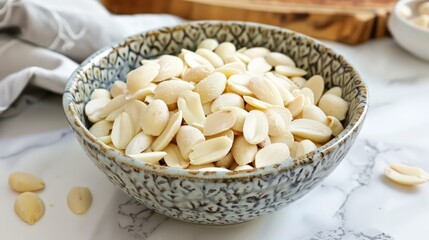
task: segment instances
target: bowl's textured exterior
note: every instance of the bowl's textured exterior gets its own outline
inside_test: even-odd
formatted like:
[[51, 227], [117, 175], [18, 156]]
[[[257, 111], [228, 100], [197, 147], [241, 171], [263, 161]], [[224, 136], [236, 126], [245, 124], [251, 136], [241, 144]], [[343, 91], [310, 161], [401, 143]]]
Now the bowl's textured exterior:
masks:
[[[300, 198], [312, 189], [334, 170], [344, 157], [355, 140], [362, 125], [367, 109], [367, 95], [366, 88], [359, 75], [347, 61], [341, 56], [311, 38], [280, 28], [253, 23], [233, 22], [194, 22], [175, 27], [158, 29], [130, 37], [121, 42], [101, 50], [90, 57], [73, 73], [68, 82], [63, 98], [63, 103], [66, 116], [78, 140], [92, 161], [106, 174], [110, 181], [134, 198], [156, 211], [170, 217], [190, 222], [205, 224], [233, 224], [251, 220], [276, 211]], [[326, 87], [339, 86], [343, 88], [343, 96], [349, 103], [346, 130], [337, 137], [317, 150], [293, 161], [289, 160], [282, 163], [264, 168], [237, 172], [197, 172], [146, 164], [122, 154], [106, 146], [89, 133], [87, 129], [88, 123], [84, 115], [84, 104], [89, 101], [90, 93], [97, 88], [109, 88], [116, 79], [124, 80], [127, 72], [139, 66], [139, 60], [156, 57], [162, 54], [178, 54], [182, 48], [195, 49], [198, 43], [206, 38], [214, 38], [220, 41], [231, 41], [237, 48], [259, 46], [267, 47], [273, 51], [286, 53], [294, 59], [298, 67], [308, 70], [309, 76], [317, 74], [324, 76]]]

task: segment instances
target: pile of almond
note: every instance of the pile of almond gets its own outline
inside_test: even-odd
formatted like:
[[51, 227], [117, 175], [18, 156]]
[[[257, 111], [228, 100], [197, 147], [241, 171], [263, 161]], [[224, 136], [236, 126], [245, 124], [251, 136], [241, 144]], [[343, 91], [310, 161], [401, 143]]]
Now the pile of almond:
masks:
[[342, 98], [342, 90], [338, 87], [326, 90], [322, 76], [317, 75], [305, 80], [308, 71], [300, 69], [290, 57], [282, 53], [270, 51], [262, 47], [238, 49], [230, 42], [219, 43], [213, 39], [206, 39], [200, 43], [196, 52], [183, 49], [178, 56], [164, 55], [154, 59], [141, 61], [142, 66], [128, 73], [126, 82], [115, 81], [110, 90], [96, 89], [91, 95], [91, 100], [85, 105], [85, 112], [88, 118], [93, 124], [88, 130], [97, 138], [109, 146], [133, 158], [152, 164], [159, 164], [191, 170], [214, 171], [245, 170], [276, 164], [291, 158], [295, 158], [315, 150], [343, 131], [341, 121], [345, 119], [349, 104]]

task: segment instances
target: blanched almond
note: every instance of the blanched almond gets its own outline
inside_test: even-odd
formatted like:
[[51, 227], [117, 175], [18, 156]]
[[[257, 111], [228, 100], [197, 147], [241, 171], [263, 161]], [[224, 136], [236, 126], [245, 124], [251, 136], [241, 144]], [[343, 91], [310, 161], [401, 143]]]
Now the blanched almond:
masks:
[[170, 117], [166, 126], [162, 132], [155, 140], [152, 144], [151, 147], [154, 151], [159, 151], [165, 148], [171, 141], [174, 138], [180, 127], [182, 122], [182, 111], [179, 110], [179, 111]]
[[303, 88], [306, 83], [307, 80], [305, 78], [301, 77], [291, 77], [291, 81], [297, 86], [300, 88]]
[[301, 93], [310, 100], [310, 104], [314, 105], [315, 103], [315, 98], [314, 94], [312, 90], [306, 87], [305, 87], [301, 89]]
[[234, 124], [231, 129], [238, 132], [243, 132], [243, 127], [245, 119], [248, 113], [247, 111], [238, 107], [229, 106], [225, 107], [221, 107], [220, 110], [227, 110], [235, 112], [236, 120]]
[[206, 118], [199, 94], [191, 91], [187, 90], [182, 92], [182, 93], [178, 99], [177, 103], [178, 109], [182, 111], [184, 120], [189, 124], [196, 123], [203, 125], [204, 125], [205, 119]]
[[205, 115], [208, 115], [212, 113], [211, 110], [211, 106], [214, 101], [212, 101], [202, 104], [203, 110]]
[[298, 76], [299, 77], [307, 75], [307, 71], [306, 71], [302, 69], [290, 66], [284, 65], [278, 65], [275, 67], [275, 71], [280, 74], [284, 75], [288, 77], [294, 77]]
[[244, 137], [248, 143], [253, 144], [257, 144], [263, 141], [268, 135], [268, 122], [266, 117], [264, 113], [260, 111], [256, 110], [253, 110], [248, 113], [245, 119], [245, 121], [243, 127], [243, 133]]
[[337, 136], [345, 129], [339, 120], [332, 116], [328, 116], [326, 120], [326, 125], [332, 130], [332, 134], [333, 136]]
[[134, 135], [134, 128], [133, 123], [131, 118], [127, 113], [123, 112], [117, 117], [116, 118], [114, 122], [111, 134], [111, 139], [114, 146], [118, 149], [125, 149], [128, 144], [132, 139]]
[[238, 165], [245, 165], [254, 161], [256, 153], [257, 153], [258, 149], [257, 145], [248, 143], [246, 139], [242, 136], [238, 136], [235, 140], [233, 144], [231, 152], [232, 152], [232, 156], [233, 156]]
[[110, 121], [114, 121], [116, 117], [120, 115], [123, 111], [124, 113], [125, 106], [123, 106], [115, 110], [108, 114], [105, 118], [105, 120]]
[[135, 154], [141, 153], [149, 147], [153, 141], [154, 137], [146, 134], [142, 132], [141, 132], [136, 135], [133, 138], [126, 147], [125, 152], [126, 155]]
[[130, 71], [127, 75], [127, 88], [129, 92], [135, 92], [147, 86], [148, 84], [152, 82], [159, 73], [160, 69], [160, 65], [157, 63], [150, 62], [143, 65], [143, 66], [139, 67], [134, 70]]
[[252, 91], [247, 87], [243, 85], [238, 84], [234, 84], [229, 82], [228, 83], [229, 90], [230, 88], [232, 92], [245, 96], [246, 95], [253, 95]]
[[127, 101], [126, 96], [127, 95], [123, 94], [115, 97], [106, 104], [103, 108], [99, 110], [99, 114], [100, 118], [104, 118], [114, 111], [122, 107], [126, 104]]
[[220, 108], [229, 106], [241, 108], [244, 108], [244, 102], [243, 98], [239, 95], [234, 93], [224, 93], [214, 100], [213, 104], [211, 106], [211, 112], [216, 112], [220, 110]]
[[273, 105], [283, 106], [284, 105], [283, 100], [278, 89], [277, 88], [270, 79], [263, 77], [259, 76], [261, 77], [254, 77], [249, 80], [248, 88], [249, 86], [249, 88], [255, 95], [259, 100], [266, 102]]
[[229, 129], [235, 124], [236, 120], [235, 112], [230, 110], [221, 110], [207, 116], [207, 117], [204, 123], [204, 135], [209, 136], [211, 136], [227, 130]]
[[242, 166], [238, 166], [233, 170], [236, 171], [240, 171], [251, 170], [255, 169], [251, 166], [249, 165], [244, 165]]
[[248, 85], [250, 80], [252, 77], [252, 76], [242, 73], [244, 74], [236, 74], [228, 78], [228, 83], [237, 84], [241, 85], [246, 86]]
[[295, 62], [288, 56], [282, 53], [276, 52], [271, 52], [265, 55], [265, 59], [270, 65], [274, 66], [283, 65], [287, 66], [296, 67]]
[[193, 171], [197, 171], [201, 169], [215, 167], [215, 164], [213, 163], [207, 163], [209, 164], [198, 165], [194, 165], [190, 164], [187, 169], [188, 170]]
[[232, 146], [232, 141], [226, 136], [210, 139], [203, 142], [197, 144], [192, 147], [192, 151], [189, 155], [190, 163], [194, 165], [201, 165], [218, 161], [227, 155], [230, 150]]
[[283, 135], [279, 136], [274, 136], [270, 137], [271, 143], [284, 143], [288, 145], [289, 149], [292, 149], [294, 142], [294, 137], [290, 131], [286, 131]]
[[214, 72], [199, 82], [198, 83], [195, 87], [194, 91], [200, 94], [201, 100], [202, 103], [206, 103], [215, 99], [221, 95], [225, 89], [226, 85], [226, 78], [224, 74], [218, 72]]
[[272, 105], [268, 103], [252, 97], [250, 96], [243, 96], [244, 101], [249, 105], [253, 106], [254, 108], [263, 110], [273, 106], [274, 105]]
[[145, 152], [137, 154], [132, 154], [128, 156], [137, 160], [142, 161], [146, 163], [153, 164], [157, 164], [159, 161], [160, 160], [166, 156], [168, 154], [165, 152], [160, 151], [158, 152]]
[[297, 119], [292, 121], [289, 128], [291, 133], [295, 136], [303, 138], [308, 139], [315, 142], [322, 143], [329, 141], [332, 133], [331, 129], [325, 125], [317, 121], [309, 119]]
[[287, 107], [294, 118], [295, 117], [302, 112], [305, 102], [305, 98], [303, 94], [300, 94], [292, 101], [287, 105]]
[[183, 158], [179, 149], [176, 144], [171, 143], [167, 145], [167, 147], [162, 151], [164, 151], [168, 154], [164, 157], [164, 161], [166, 162], [167, 166], [172, 167], [185, 169], [186, 168], [189, 166], [189, 162]]
[[283, 143], [273, 143], [258, 151], [255, 156], [255, 161], [254, 163], [256, 168], [263, 167], [264, 167], [275, 164], [278, 164], [289, 159], [290, 155], [289, 149], [287, 145]]
[[326, 123], [327, 119], [327, 117], [325, 113], [319, 108], [318, 107], [313, 105], [309, 105], [304, 107], [302, 113], [302, 118], [311, 119], [322, 123]]
[[251, 60], [251, 58], [249, 56], [245, 55], [242, 53], [237, 51], [236, 54], [236, 55], [243, 63], [248, 64]]
[[10, 188], [16, 192], [31, 192], [38, 191], [44, 189], [45, 185], [44, 181], [40, 178], [31, 174], [24, 172], [13, 172], [9, 177], [8, 181]]
[[271, 80], [271, 81], [275, 86], [278, 90], [283, 101], [283, 104], [286, 105], [292, 101], [293, 101], [294, 97], [290, 91], [289, 92], [290, 84], [285, 81], [275, 76], [270, 72], [263, 76], [267, 76], [267, 78]]
[[205, 39], [199, 43], [197, 48], [200, 49], [207, 49], [211, 51], [214, 51], [219, 45], [218, 41], [215, 39], [207, 38], [209, 39]]
[[112, 85], [110, 89], [110, 95], [114, 98], [127, 92], [127, 86], [125, 82], [118, 80], [112, 84]]
[[339, 97], [342, 97], [342, 89], [339, 87], [334, 87], [330, 89], [325, 92], [326, 95], [329, 94], [335, 95]]
[[110, 121], [102, 120], [95, 123], [95, 124], [90, 127], [89, 131], [96, 137], [101, 137], [110, 135], [110, 132], [113, 126], [113, 123]]
[[91, 191], [86, 187], [73, 187], [69, 192], [67, 196], [67, 204], [69, 208], [74, 214], [79, 215], [85, 214], [91, 206], [92, 204], [93, 199]]
[[317, 147], [312, 141], [305, 139], [307, 140], [303, 140], [296, 145], [295, 156], [295, 157], [299, 157], [317, 149]]
[[284, 122], [287, 128], [289, 126], [293, 118], [291, 113], [288, 108], [277, 106], [273, 106], [264, 111], [273, 111], [280, 115], [284, 121]]
[[284, 134], [287, 130], [286, 124], [284, 120], [276, 111], [270, 110], [270, 108], [265, 111], [265, 114], [268, 122], [269, 130], [268, 134], [271, 136], [280, 136]]
[[251, 60], [247, 66], [247, 70], [250, 72], [254, 73], [259, 74], [265, 73], [271, 70], [272, 66], [262, 57], [256, 57]]
[[112, 142], [111, 140], [111, 136], [109, 135], [107, 136], [101, 136], [97, 138], [102, 142], [106, 144], [110, 144]]
[[192, 150], [191, 150], [193, 146], [201, 142], [205, 141], [205, 138], [201, 131], [196, 128], [192, 126], [186, 125], [182, 126], [181, 126], [176, 136], [176, 142], [181, 154], [184, 159], [188, 159], [188, 157]]
[[97, 99], [90, 100], [85, 106], [85, 113], [87, 116], [91, 116], [95, 114], [99, 114], [96, 112], [99, 112], [108, 105], [111, 100], [106, 98], [95, 98]]
[[203, 65], [208, 65], [214, 67], [209, 60], [193, 52], [185, 52], [184, 55], [184, 59], [187, 65], [191, 68], [192, 68]]
[[145, 134], [155, 136], [159, 136], [165, 128], [167, 124], [169, 117], [169, 111], [167, 106], [165, 102], [159, 99], [155, 99], [149, 104], [143, 113], [141, 117], [141, 128]]
[[213, 72], [218, 72], [223, 74], [228, 78], [234, 75], [239, 74], [241, 74], [245, 71], [240, 70], [239, 65], [237, 66], [229, 66], [232, 64], [236, 64], [234, 63], [230, 63], [214, 70], [216, 71]]
[[183, 61], [178, 57], [169, 55], [164, 55], [159, 58], [159, 59], [158, 63], [160, 67], [159, 73], [152, 82], [159, 82], [175, 77], [179, 76], [182, 72], [184, 67]]
[[40, 197], [36, 194], [32, 192], [24, 192], [19, 195], [16, 200], [14, 206], [14, 210], [16, 214], [20, 217], [20, 219], [29, 224], [32, 225], [42, 218], [45, 212], [45, 207], [44, 203]]
[[163, 100], [166, 104], [172, 104], [176, 103], [178, 98], [184, 91], [189, 90], [193, 90], [194, 86], [190, 83], [182, 80], [168, 80], [162, 82], [158, 84], [154, 92], [154, 95], [155, 99], [159, 99]]
[[314, 95], [314, 102], [316, 105], [319, 101], [324, 91], [324, 82], [323, 78], [319, 75], [315, 75], [313, 76], [305, 82], [304, 87], [311, 89]]
[[132, 119], [135, 132], [134, 134], [137, 134], [141, 129], [141, 121], [143, 114], [147, 107], [148, 106], [144, 103], [138, 100], [132, 100], [127, 103], [124, 108], [124, 112], [126, 112], [131, 118]]
[[103, 89], [99, 88], [101, 89], [96, 89], [91, 93], [90, 98], [92, 101], [93, 99], [102, 98], [111, 99], [111, 96], [108, 90], [104, 89]]
[[400, 164], [391, 164], [385, 171], [385, 176], [395, 182], [406, 185], [415, 185], [425, 183], [429, 181], [429, 173], [425, 172], [423, 169], [415, 167], [411, 167], [406, 165]]
[[149, 83], [146, 87], [140, 89], [133, 93], [128, 93], [126, 96], [126, 100], [138, 100], [142, 101], [144, 100], [146, 96], [155, 94], [154, 93], [154, 91], [157, 85], [153, 83]]
[[270, 53], [270, 50], [266, 48], [262, 47], [252, 47], [254, 48], [245, 49], [247, 50], [243, 51], [243, 54], [253, 59], [259, 57], [263, 57]]
[[222, 59], [217, 54], [210, 50], [206, 49], [198, 49], [195, 53], [203, 57], [209, 61], [214, 68], [218, 68], [224, 65], [224, 63]]
[[185, 72], [183, 76], [183, 80], [190, 82], [194, 82], [197, 83], [206, 77], [211, 73], [215, 70], [214, 69], [212, 66], [208, 65], [202, 65], [192, 68], [190, 68]]
[[218, 167], [223, 167], [228, 169], [234, 162], [234, 157], [233, 159], [232, 153], [230, 153], [225, 156], [225, 157], [221, 159], [216, 162], [215, 161], [215, 166]]
[[222, 58], [224, 62], [230, 62], [230, 57], [231, 59], [234, 54], [235, 56], [236, 49], [235, 45], [229, 42], [224, 42], [220, 44], [219, 44], [217, 48], [215, 49], [215, 53]]
[[234, 141], [235, 135], [233, 131], [229, 129], [229, 130], [224, 131], [217, 134], [211, 136], [207, 136], [206, 140], [207, 139], [211, 139], [220, 137], [225, 136], [229, 138], [233, 143]]
[[321, 97], [321, 98], [318, 105], [320, 109], [324, 111], [327, 116], [332, 116], [336, 118], [340, 121], [344, 120], [346, 116], [348, 108], [348, 103], [343, 99], [335, 95], [331, 94], [326, 95], [326, 94]]

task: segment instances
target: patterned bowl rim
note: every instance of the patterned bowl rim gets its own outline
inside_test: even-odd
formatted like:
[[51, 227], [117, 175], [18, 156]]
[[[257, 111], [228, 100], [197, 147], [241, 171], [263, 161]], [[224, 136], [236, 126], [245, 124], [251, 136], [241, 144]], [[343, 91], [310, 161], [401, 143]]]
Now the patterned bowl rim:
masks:
[[[81, 63], [68, 79], [63, 96], [63, 106], [67, 120], [75, 133], [86, 142], [102, 152], [112, 161], [116, 162], [119, 166], [123, 166], [147, 173], [152, 173], [158, 175], [179, 177], [191, 179], [208, 180], [219, 180], [243, 178], [250, 178], [292, 170], [313, 163], [313, 158], [321, 159], [317, 156], [321, 156], [332, 151], [354, 133], [354, 132], [364, 120], [368, 109], [368, 97], [366, 84], [361, 80], [361, 76], [357, 70], [342, 56], [315, 39], [288, 29], [259, 23], [239, 21], [193, 21], [173, 26], [151, 29], [125, 38], [101, 49], [97, 51]], [[164, 32], [177, 31], [185, 28], [204, 24], [217, 25], [243, 25], [255, 27], [259, 27], [270, 30], [275, 30], [294, 35], [298, 37], [305, 38], [313, 45], [318, 45], [324, 48], [325, 51], [333, 56], [338, 56], [342, 64], [351, 68], [351, 73], [357, 77], [353, 78], [359, 92], [358, 96], [360, 100], [356, 109], [362, 108], [362, 111], [356, 111], [343, 132], [316, 150], [293, 160], [287, 160], [282, 163], [260, 168], [256, 168], [251, 170], [235, 171], [194, 171], [157, 165], [147, 164], [143, 162], [124, 155], [117, 151], [109, 147], [93, 136], [80, 120], [74, 105], [71, 89], [79, 77], [79, 73], [85, 71], [94, 63], [107, 56], [111, 51], [120, 46], [127, 43], [128, 40], [135, 38], [141, 35], [148, 35], [155, 34], [160, 31]]]

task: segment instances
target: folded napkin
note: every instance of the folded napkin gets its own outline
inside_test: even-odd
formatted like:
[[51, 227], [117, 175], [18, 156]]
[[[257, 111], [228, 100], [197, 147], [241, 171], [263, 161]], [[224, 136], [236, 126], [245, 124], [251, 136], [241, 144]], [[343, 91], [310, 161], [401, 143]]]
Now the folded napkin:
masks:
[[178, 24], [182, 19], [169, 15], [155, 15], [151, 14], [126, 16], [109, 14], [98, 1], [86, 0], [91, 3], [91, 10], [85, 9], [79, 10], [78, 6], [80, 1], [75, 1], [76, 8], [70, 11], [51, 8], [35, 4], [29, 1], [0, 0], [0, 114], [4, 111], [15, 101], [26, 86], [30, 84], [58, 93], [62, 93], [64, 89], [66, 80], [77, 67], [80, 62], [97, 50], [126, 36], [157, 27]]

